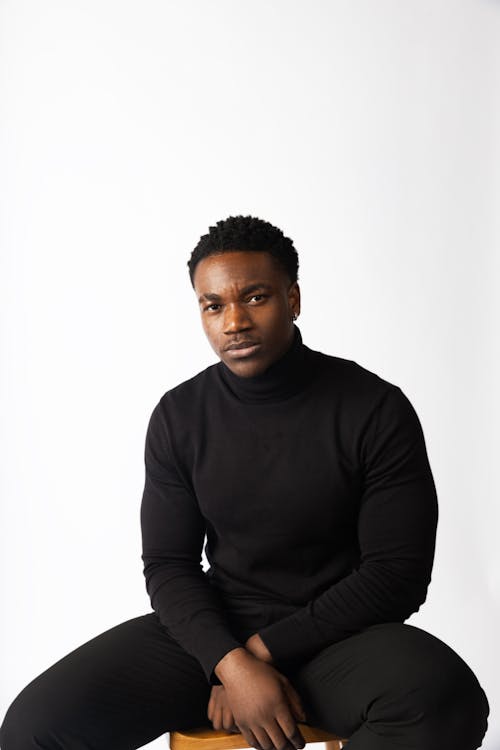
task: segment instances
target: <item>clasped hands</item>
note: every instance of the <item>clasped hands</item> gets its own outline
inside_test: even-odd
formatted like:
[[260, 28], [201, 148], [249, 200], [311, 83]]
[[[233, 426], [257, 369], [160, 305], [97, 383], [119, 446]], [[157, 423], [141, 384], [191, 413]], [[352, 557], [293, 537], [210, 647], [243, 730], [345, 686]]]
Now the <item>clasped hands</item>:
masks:
[[223, 685], [212, 685], [207, 714], [215, 729], [230, 732], [241, 732], [249, 746], [254, 747], [258, 750], [297, 750], [305, 746], [305, 742], [297, 725], [298, 721], [306, 722], [306, 717], [298, 694], [288, 679], [272, 665], [272, 656], [258, 634], [254, 634], [245, 642], [245, 647], [232, 650], [221, 659], [216, 668], [216, 673]]

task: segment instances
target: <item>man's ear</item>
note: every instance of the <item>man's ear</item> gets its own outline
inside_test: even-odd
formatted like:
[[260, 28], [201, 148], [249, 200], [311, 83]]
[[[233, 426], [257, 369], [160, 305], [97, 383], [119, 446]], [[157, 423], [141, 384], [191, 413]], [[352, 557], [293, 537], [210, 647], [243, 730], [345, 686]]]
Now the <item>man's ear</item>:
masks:
[[294, 281], [290, 286], [288, 290], [288, 298], [290, 306], [295, 312], [298, 316], [300, 313], [300, 288], [298, 282]]

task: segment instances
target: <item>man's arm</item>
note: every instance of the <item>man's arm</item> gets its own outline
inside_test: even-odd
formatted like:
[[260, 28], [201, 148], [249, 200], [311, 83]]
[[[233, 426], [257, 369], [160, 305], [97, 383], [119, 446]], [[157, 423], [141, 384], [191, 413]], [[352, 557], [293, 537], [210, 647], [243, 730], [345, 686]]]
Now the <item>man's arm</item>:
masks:
[[152, 413], [148, 426], [145, 449], [145, 483], [140, 512], [145, 583], [153, 608], [161, 622], [177, 642], [200, 662], [210, 685], [222, 684], [214, 671], [215, 665], [232, 649], [244, 647], [230, 632], [223, 609], [223, 604], [210, 584], [200, 563], [205, 533], [205, 524], [193, 493], [182, 480], [173, 458], [161, 402]]
[[321, 649], [374, 624], [407, 619], [425, 600], [433, 563], [438, 512], [436, 490], [428, 459], [421, 425], [413, 406], [398, 386], [391, 386], [370, 419], [360, 439], [359, 451], [364, 473], [364, 489], [361, 500], [358, 523], [360, 566], [295, 612], [259, 630], [258, 634], [276, 663], [288, 660], [310, 658]]

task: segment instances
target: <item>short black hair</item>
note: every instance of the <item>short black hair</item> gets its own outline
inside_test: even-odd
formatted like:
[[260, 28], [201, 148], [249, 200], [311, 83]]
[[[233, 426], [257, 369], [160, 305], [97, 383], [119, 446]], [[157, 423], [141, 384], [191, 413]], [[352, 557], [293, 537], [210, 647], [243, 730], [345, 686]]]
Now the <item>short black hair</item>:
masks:
[[196, 266], [200, 260], [211, 255], [216, 255], [231, 251], [264, 251], [273, 256], [289, 277], [291, 282], [297, 281], [299, 264], [298, 255], [291, 239], [285, 236], [281, 230], [270, 223], [261, 219], [251, 216], [236, 215], [216, 222], [216, 226], [210, 226], [208, 233], [202, 236], [191, 254], [188, 265], [191, 284], [194, 289], [194, 274]]

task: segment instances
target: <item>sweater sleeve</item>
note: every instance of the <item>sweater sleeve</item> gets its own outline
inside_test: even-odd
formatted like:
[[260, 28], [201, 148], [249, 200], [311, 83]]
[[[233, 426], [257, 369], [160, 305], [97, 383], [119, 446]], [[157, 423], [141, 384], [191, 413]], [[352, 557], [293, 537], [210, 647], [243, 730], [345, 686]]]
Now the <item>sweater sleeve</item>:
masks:
[[231, 650], [243, 646], [231, 633], [225, 618], [222, 602], [202, 569], [201, 557], [205, 535], [205, 523], [193, 492], [184, 482], [172, 456], [167, 428], [162, 415], [160, 402], [152, 413], [148, 426], [145, 448], [145, 483], [140, 512], [145, 583], [153, 609], [170, 634], [184, 649], [198, 660], [210, 685], [222, 684], [213, 670], [220, 659]]
[[404, 622], [425, 601], [433, 563], [438, 515], [437, 497], [420, 422], [412, 405], [399, 387], [392, 385], [371, 415], [358, 441], [360, 458], [364, 480], [358, 519], [358, 539], [360, 550], [360, 562], [357, 568], [294, 612], [258, 631], [277, 664], [283, 661], [312, 658], [318, 651], [371, 625], [394, 621]]

